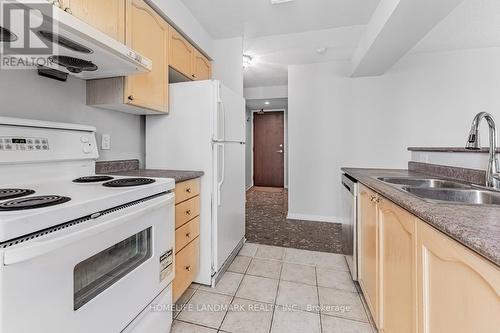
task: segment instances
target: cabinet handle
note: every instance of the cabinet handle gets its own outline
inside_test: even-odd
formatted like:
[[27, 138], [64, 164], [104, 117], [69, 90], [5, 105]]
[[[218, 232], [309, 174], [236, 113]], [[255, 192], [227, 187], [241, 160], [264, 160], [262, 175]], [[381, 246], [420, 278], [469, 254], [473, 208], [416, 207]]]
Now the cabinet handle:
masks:
[[191, 215], [191, 211], [189, 210], [187, 210], [186, 213], [186, 215]]
[[187, 271], [191, 271], [191, 265], [187, 265], [189, 266], [185, 266], [185, 268]]
[[196, 75], [194, 74], [191, 75], [193, 76], [191, 77], [196, 78]]
[[186, 190], [184, 190], [188, 193], [191, 193], [191, 188], [186, 188]]
[[64, 11], [72, 15], [72, 10], [68, 7], [64, 9]]
[[134, 96], [133, 95], [129, 95], [131, 96], [128, 96], [128, 100], [133, 101], [134, 100]]
[[187, 234], [186, 232], [186, 237], [189, 238], [190, 238], [191, 233], [189, 231]]

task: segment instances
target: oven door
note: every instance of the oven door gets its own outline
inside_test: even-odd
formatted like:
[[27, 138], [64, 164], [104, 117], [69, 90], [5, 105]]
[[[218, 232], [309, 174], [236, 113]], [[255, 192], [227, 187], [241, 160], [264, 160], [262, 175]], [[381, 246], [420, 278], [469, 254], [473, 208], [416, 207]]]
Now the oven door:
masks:
[[[51, 233], [3, 251], [0, 268], [0, 333], [66, 332], [121, 332], [173, 279], [172, 266], [172, 254], [174, 231], [174, 194], [166, 194], [134, 205], [130, 205], [75, 226]], [[171, 264], [167, 269], [167, 259]]]

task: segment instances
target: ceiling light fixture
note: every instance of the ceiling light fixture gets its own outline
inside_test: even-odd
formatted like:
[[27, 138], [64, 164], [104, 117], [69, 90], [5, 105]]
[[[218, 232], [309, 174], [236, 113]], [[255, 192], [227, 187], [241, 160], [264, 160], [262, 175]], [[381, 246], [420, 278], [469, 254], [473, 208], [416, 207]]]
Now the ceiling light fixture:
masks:
[[320, 47], [315, 51], [319, 54], [322, 55], [326, 53], [328, 49], [327, 47]]
[[264, 101], [266, 102], [263, 104], [268, 105], [271, 103], [269, 101]]
[[243, 68], [247, 68], [247, 67], [251, 66], [253, 58], [249, 55], [245, 55], [244, 53], [243, 58]]
[[294, 1], [296, 0], [271, 0], [271, 4], [275, 5]]

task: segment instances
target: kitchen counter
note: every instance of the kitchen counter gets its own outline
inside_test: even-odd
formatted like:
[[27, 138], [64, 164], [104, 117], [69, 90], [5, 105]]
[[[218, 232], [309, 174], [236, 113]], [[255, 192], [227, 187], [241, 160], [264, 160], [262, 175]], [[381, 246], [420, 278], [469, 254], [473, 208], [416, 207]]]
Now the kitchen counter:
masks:
[[[467, 149], [464, 147], [408, 147], [408, 151], [433, 152], [444, 152], [465, 153], [489, 153], [489, 148], [484, 147], [476, 150], [471, 150]], [[500, 148], [497, 148], [496, 152], [500, 154]]]
[[430, 225], [496, 264], [500, 267], [500, 207], [442, 203], [430, 203], [402, 190], [376, 179], [377, 177], [394, 176], [429, 176], [406, 170], [341, 168], [344, 172], [364, 185], [397, 204]]
[[177, 183], [201, 177], [205, 174], [203, 171], [170, 170], [152, 169], [139, 169], [139, 160], [122, 160], [118, 161], [102, 161], [96, 162], [96, 173], [101, 174], [125, 176], [136, 177], [166, 178], [174, 179], [176, 183]]
[[164, 178], [170, 178], [174, 179], [176, 183], [178, 183], [189, 180], [193, 179], [198, 178], [204, 175], [204, 172], [200, 171], [194, 171], [172, 170], [168, 170], [146, 169], [138, 169], [136, 170], [126, 171], [109, 173], [107, 174], [114, 175], [126, 176], [137, 177], [141, 177]]

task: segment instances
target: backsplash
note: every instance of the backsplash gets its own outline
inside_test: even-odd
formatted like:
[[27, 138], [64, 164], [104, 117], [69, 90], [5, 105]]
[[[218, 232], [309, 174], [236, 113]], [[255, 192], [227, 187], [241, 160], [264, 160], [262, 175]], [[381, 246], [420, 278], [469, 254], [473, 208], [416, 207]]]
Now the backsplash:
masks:
[[0, 76], [0, 86], [2, 105], [0, 116], [23, 118], [91, 125], [97, 128], [97, 139], [98, 147], [101, 147], [101, 134], [111, 134], [111, 150], [105, 150], [99, 149], [99, 160], [137, 159], [144, 161], [145, 138], [144, 134], [145, 128], [143, 116], [132, 115], [114, 111], [103, 110], [86, 105], [86, 92], [85, 81], [69, 77], [67, 82], [61, 82], [41, 77], [33, 70], [5, 70]]

